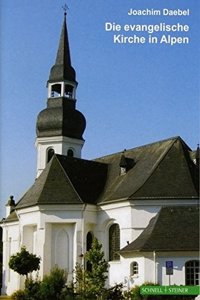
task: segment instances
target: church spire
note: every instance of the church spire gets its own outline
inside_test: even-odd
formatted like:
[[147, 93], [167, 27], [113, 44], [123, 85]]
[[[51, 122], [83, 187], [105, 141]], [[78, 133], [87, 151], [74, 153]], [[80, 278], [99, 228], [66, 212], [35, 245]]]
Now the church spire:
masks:
[[71, 66], [71, 62], [70, 51], [69, 45], [68, 34], [66, 20], [66, 13], [65, 11], [64, 18], [64, 19], [61, 33], [59, 45], [56, 60], [56, 65], [60, 65], [59, 64], [66, 66]]
[[49, 79], [47, 83], [48, 91], [47, 107], [39, 113], [37, 118], [36, 129], [37, 136], [36, 141], [36, 145], [38, 153], [37, 166], [37, 177], [41, 173], [50, 159], [53, 153], [81, 158], [81, 150], [84, 143], [83, 135], [86, 125], [86, 121], [84, 115], [76, 109], [76, 89], [78, 84], [76, 80], [76, 74], [74, 69], [71, 64], [70, 50], [68, 37], [66, 17], [66, 9], [65, 7], [64, 19], [57, 53], [55, 63], [50, 71]]
[[75, 99], [75, 91], [77, 86], [76, 77], [76, 73], [74, 69], [71, 64], [71, 59], [69, 42], [68, 35], [66, 16], [66, 9], [65, 7], [64, 19], [57, 52], [55, 63], [51, 69], [50, 72], [48, 83], [48, 92], [49, 90], [48, 96], [49, 98], [56, 95], [58, 96], [71, 98]]

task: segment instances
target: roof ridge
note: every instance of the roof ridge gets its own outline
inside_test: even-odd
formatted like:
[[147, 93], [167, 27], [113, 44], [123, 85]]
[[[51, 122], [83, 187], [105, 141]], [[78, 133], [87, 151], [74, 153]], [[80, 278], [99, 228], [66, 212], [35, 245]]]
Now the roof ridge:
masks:
[[[145, 183], [149, 180], [154, 173], [158, 167], [159, 165], [163, 160], [171, 149], [175, 143], [176, 141], [180, 139], [180, 137], [175, 137], [177, 138], [171, 139], [171, 144], [166, 148], [168, 149], [165, 149], [156, 162], [152, 168], [152, 169], [149, 175], [140, 187], [130, 196], [129, 195], [129, 199], [143, 187]], [[170, 140], [169, 138], [168, 140], [164, 140], [163, 142]]]
[[[138, 149], [148, 147], [155, 144], [160, 143], [166, 142], [171, 140], [172, 141], [174, 140], [175, 142], [178, 138], [179, 139], [183, 140], [182, 139], [180, 136], [176, 136], [168, 138], [161, 140], [157, 141], [146, 144], [132, 148], [128, 149], [126, 149], [126, 153], [127, 152]], [[117, 151], [119, 152], [111, 153], [113, 154], [106, 155], [92, 159], [94, 161], [102, 159], [111, 157], [111, 156], [119, 154], [120, 156], [122, 153], [122, 151]]]
[[143, 244], [143, 248], [147, 242], [148, 245], [148, 242], [151, 237], [153, 231], [156, 225], [162, 210], [162, 207], [157, 214], [152, 218], [150, 220], [147, 226], [146, 226], [141, 234], [142, 236], [142, 234], [144, 231], [144, 230], [148, 228], [149, 225], [150, 227], [150, 223], [153, 223], [152, 228], [151, 228], [147, 238], [144, 242]]
[[[148, 224], [136, 239], [134, 239], [131, 243], [120, 250], [121, 253], [137, 251], [139, 252], [168, 251], [196, 251], [199, 247], [199, 234], [198, 230], [199, 216], [199, 207], [196, 205], [188, 205], [175, 206], [171, 205], [169, 206], [161, 207], [161, 208], [154, 217], [151, 218]], [[184, 221], [185, 224], [186, 219], [188, 222], [188, 226], [183, 233], [182, 227]], [[192, 233], [189, 237], [188, 234], [192, 229]], [[163, 234], [167, 238], [163, 241]], [[177, 218], [177, 214], [179, 214], [179, 218]]]
[[[51, 167], [51, 166], [53, 163], [53, 161], [55, 156], [54, 154], [51, 160], [50, 158], [50, 160], [47, 164], [45, 169], [43, 171], [46, 171], [47, 174], [46, 175], [45, 183], [46, 183]], [[38, 198], [42, 195], [42, 193], [44, 190], [45, 184], [43, 184], [42, 187], [40, 194]], [[40, 176], [38, 178], [44, 173], [45, 172], [42, 172]]]
[[[19, 209], [17, 208], [18, 204], [20, 204], [23, 200], [24, 198], [32, 187], [34, 186], [39, 179], [40, 178], [43, 176], [46, 177], [44, 180], [46, 182], [50, 169], [51, 164], [52, 166], [53, 159], [51, 159], [47, 164], [46, 168], [43, 170], [39, 176], [39, 177], [36, 178], [32, 186], [29, 188], [28, 189], [18, 202], [16, 204], [16, 209]], [[44, 185], [42, 185], [39, 195], [40, 197], [44, 189]]]
[[198, 194], [198, 188], [199, 182], [197, 182], [197, 185], [195, 181], [195, 176], [193, 175], [192, 177], [191, 167], [190, 162], [191, 164], [192, 160], [189, 153], [187, 152], [186, 151], [185, 146], [187, 147], [189, 151], [193, 151], [186, 145], [188, 144], [185, 144], [184, 140], [181, 144], [182, 149], [185, 155], [184, 154], [185, 161], [188, 167], [187, 169], [189, 174], [189, 176], [193, 184], [195, 189], [196, 189], [196, 190]]
[[58, 162], [64, 174], [67, 178], [72, 188], [78, 197], [81, 202], [84, 203], [80, 196], [76, 190], [73, 184], [72, 183], [72, 182], [69, 177], [64, 168], [59, 160], [56, 155], [53, 155], [57, 158], [56, 159]]

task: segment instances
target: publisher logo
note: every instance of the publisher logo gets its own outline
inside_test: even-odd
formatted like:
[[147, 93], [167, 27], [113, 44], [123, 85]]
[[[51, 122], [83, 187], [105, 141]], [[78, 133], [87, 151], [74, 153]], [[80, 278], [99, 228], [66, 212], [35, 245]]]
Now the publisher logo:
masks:
[[145, 295], [199, 295], [200, 293], [200, 286], [141, 286], [140, 289], [140, 294]]

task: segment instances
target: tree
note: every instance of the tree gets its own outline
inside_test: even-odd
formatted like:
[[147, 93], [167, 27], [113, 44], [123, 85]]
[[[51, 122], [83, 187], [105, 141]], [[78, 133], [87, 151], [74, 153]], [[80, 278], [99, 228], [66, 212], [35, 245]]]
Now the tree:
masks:
[[62, 290], [63, 290], [67, 281], [67, 273], [62, 269], [57, 268], [59, 267], [54, 267], [49, 275], [45, 275], [42, 282], [41, 281], [40, 289], [40, 293], [41, 299], [46, 300], [57, 300], [61, 299]]
[[108, 268], [108, 264], [105, 260], [104, 257], [104, 253], [102, 250], [102, 246], [98, 241], [96, 238], [94, 238], [91, 249], [86, 253], [85, 258], [85, 259], [88, 264], [89, 261], [89, 266], [88, 270], [83, 270], [80, 265], [77, 264], [75, 272], [76, 274], [76, 279], [78, 287], [78, 293], [83, 294], [83, 299], [98, 299], [99, 296], [102, 295], [102, 291], [104, 290], [105, 282], [107, 278]]
[[22, 247], [20, 252], [16, 253], [16, 254], [11, 256], [9, 262], [9, 267], [16, 272], [21, 275], [25, 275], [27, 279], [28, 276], [28, 273], [39, 270], [40, 266], [39, 267], [40, 262], [40, 258], [38, 257], [34, 254], [28, 252], [25, 247]]

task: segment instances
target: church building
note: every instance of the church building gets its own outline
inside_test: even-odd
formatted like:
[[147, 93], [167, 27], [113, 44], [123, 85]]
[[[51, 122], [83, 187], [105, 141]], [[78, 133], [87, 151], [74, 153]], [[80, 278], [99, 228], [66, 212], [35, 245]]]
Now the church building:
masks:
[[[92, 160], [83, 159], [81, 154], [84, 143], [84, 131], [86, 127], [86, 120], [83, 114], [77, 110], [76, 90], [78, 84], [75, 71], [71, 62], [67, 27], [65, 14], [55, 63], [51, 69], [47, 85], [48, 92], [47, 101], [47, 107], [38, 114], [36, 125], [37, 172], [36, 181], [17, 202], [12, 195], [6, 206], [6, 217], [0, 222], [3, 229], [3, 273], [2, 294], [10, 295], [18, 289], [23, 287], [24, 279], [8, 267], [9, 257], [25, 246], [28, 251], [41, 257], [39, 276], [43, 278], [55, 265], [68, 271], [68, 282], [73, 281], [73, 271], [77, 262], [87, 267], [84, 260], [84, 255], [91, 247], [93, 238], [97, 237], [103, 247], [105, 258], [109, 263], [109, 271], [107, 285], [112, 286], [117, 283], [124, 283], [124, 289], [147, 282], [158, 283], [162, 285], [174, 284], [179, 285], [199, 285], [199, 208], [198, 185], [199, 163], [199, 147], [195, 152], [178, 136], [109, 155]], [[171, 265], [171, 275], [166, 273]]]

